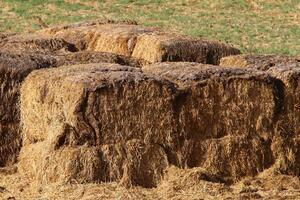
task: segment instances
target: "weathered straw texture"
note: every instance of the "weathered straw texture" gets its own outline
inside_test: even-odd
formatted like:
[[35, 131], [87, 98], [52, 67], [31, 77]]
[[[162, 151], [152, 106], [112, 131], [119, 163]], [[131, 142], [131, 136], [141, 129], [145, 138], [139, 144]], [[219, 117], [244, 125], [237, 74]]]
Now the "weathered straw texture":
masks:
[[273, 127], [281, 110], [280, 93], [278, 93], [282, 87], [281, 82], [262, 72], [255, 70], [221, 68], [216, 66], [211, 66], [192, 63], [161, 63], [143, 67], [144, 73], [163, 78], [178, 84], [181, 91], [174, 106], [178, 120], [178, 130], [180, 134], [181, 142], [181, 147], [180, 152], [176, 155], [181, 165], [189, 167], [203, 167], [223, 176], [235, 178], [248, 175], [254, 175], [275, 163], [274, 162], [271, 146], [271, 140], [274, 133]]
[[162, 33], [156, 33], [150, 34], [146, 34], [140, 35], [137, 39], [135, 47], [132, 56], [136, 58], [141, 58], [148, 61], [152, 63], [157, 62], [174, 61], [179, 62], [177, 61], [195, 62], [211, 64], [219, 64], [219, 61], [222, 57], [230, 55], [235, 55], [240, 53], [240, 51], [228, 45], [219, 42], [176, 35], [172, 34]]
[[276, 149], [277, 156], [282, 158], [277, 162], [279, 171], [286, 174], [290, 174], [300, 176], [300, 153], [299, 155], [300, 147], [299, 135], [300, 127], [300, 90], [299, 86], [300, 76], [300, 62], [295, 62], [289, 61], [291, 62], [276, 65], [268, 69], [266, 72], [279, 79], [284, 83], [284, 87], [282, 92], [284, 95], [283, 103], [284, 105], [284, 113], [276, 127], [276, 135], [277, 141], [274, 145], [274, 149]]
[[24, 79], [31, 71], [42, 68], [55, 67], [63, 65], [68, 65], [86, 63], [106, 62], [123, 64], [139, 67], [142, 65], [143, 61], [137, 60], [123, 56], [108, 53], [94, 52], [81, 52], [57, 54], [52, 56], [51, 55], [37, 54], [32, 53], [28, 54], [24, 53], [8, 53], [0, 52], [0, 156], [0, 166], [4, 166], [9, 165], [15, 162], [21, 145], [21, 136], [19, 132], [20, 119], [19, 118], [19, 92], [21, 83]]
[[[281, 99], [282, 82], [265, 73], [254, 70], [224, 68], [194, 63], [161, 63], [143, 67], [143, 74], [140, 69], [105, 63], [41, 70], [31, 73], [22, 86], [21, 99], [21, 112], [23, 125], [24, 147], [22, 151], [19, 166], [21, 173], [40, 181], [67, 181], [71, 179], [81, 182], [121, 181], [122, 183], [152, 187], [158, 184], [167, 166], [174, 165], [184, 168], [202, 167], [213, 173], [224, 177], [228, 181], [245, 176], [254, 175], [273, 165], [279, 158], [272, 146], [276, 145], [274, 127], [283, 111]], [[34, 170], [27, 165], [36, 166]]]
[[107, 23], [109, 24], [81, 25], [83, 26], [71, 26], [67, 28], [58, 29], [58, 28], [47, 29], [41, 32], [44, 34], [48, 34], [55, 37], [63, 38], [67, 41], [71, 43], [76, 45], [80, 50], [87, 50], [105, 52], [109, 52], [129, 56], [131, 55], [136, 41], [137, 36], [148, 32], [152, 32], [156, 29], [127, 24], [113, 24]]
[[19, 89], [23, 79], [33, 70], [36, 69], [48, 67], [56, 64], [55, 59], [50, 56], [28, 55], [12, 54], [0, 52], [0, 166], [3, 166], [11, 164], [15, 162], [20, 149], [21, 141], [19, 130]]
[[65, 182], [92, 183], [108, 182], [117, 181], [126, 186], [139, 185], [145, 187], [155, 187], [161, 179], [164, 172], [168, 164], [167, 157], [162, 147], [158, 145], [146, 145], [138, 140], [131, 140], [126, 142], [120, 143], [97, 146], [65, 146], [51, 151], [49, 145], [45, 142], [39, 142], [28, 145], [22, 148], [20, 159], [18, 167], [20, 173], [31, 179], [34, 178], [42, 183]]
[[[28, 76], [22, 86], [21, 97], [21, 117], [23, 124], [24, 147], [21, 152], [19, 167], [20, 171], [30, 177], [37, 178], [41, 181], [67, 180], [74, 179], [79, 182], [94, 182], [120, 180], [125, 184], [133, 185], [137, 184], [147, 187], [152, 187], [156, 185], [168, 163], [167, 156], [163, 148], [159, 144], [172, 146], [174, 124], [171, 101], [172, 97], [173, 85], [166, 81], [160, 81], [143, 75], [140, 69], [122, 66], [114, 64], [103, 63], [78, 66], [63, 67], [52, 69], [35, 71]], [[28, 165], [37, 167], [33, 171]], [[42, 178], [38, 177], [42, 173]]]
[[78, 51], [76, 47], [72, 44], [65, 41], [64, 39], [60, 38], [55, 38], [43, 35], [35, 34], [29, 34], [27, 35], [17, 35], [9, 36], [5, 38], [0, 41], [0, 48], [2, 52], [35, 53], [45, 53], [47, 54], [55, 52], [73, 52]]
[[96, 23], [92, 24], [83, 24], [75, 26], [58, 27], [42, 30], [40, 33], [56, 37], [63, 38], [70, 43], [75, 44], [78, 49], [83, 50], [87, 50], [109, 52], [133, 57], [138, 59], [142, 59], [152, 63], [154, 62], [171, 61], [189, 61], [213, 64], [218, 64], [220, 59], [225, 56], [239, 54], [240, 51], [228, 45], [218, 42], [166, 33], [157, 29], [131, 24], [120, 24], [110, 23], [106, 24], [100, 23]]
[[299, 107], [300, 103], [299, 99], [300, 99], [299, 81], [300, 73], [300, 59], [295, 57], [271, 55], [242, 55], [238, 56], [233, 56], [222, 58], [220, 65], [225, 66], [250, 68], [254, 68], [261, 70], [278, 79], [283, 82], [283, 88], [279, 91], [281, 94], [282, 113], [278, 118], [278, 123], [274, 126], [275, 132], [272, 147], [274, 150], [274, 155], [279, 158], [276, 162], [277, 170], [283, 173], [298, 175], [300, 174], [300, 157], [299, 153], [300, 147], [300, 143], [298, 139], [298, 134], [300, 130], [299, 123], [300, 125], [300, 111]]
[[[71, 143], [78, 144], [87, 143], [92, 145], [101, 144], [108, 144], [114, 142], [120, 142], [132, 138], [155, 141], [165, 142], [161, 135], [166, 134], [168, 129], [162, 130], [154, 134], [153, 128], [159, 124], [166, 124], [166, 127], [172, 125], [171, 117], [163, 116], [157, 117], [153, 119], [151, 115], [155, 110], [160, 111], [170, 111], [170, 94], [172, 87], [162, 82], [145, 77], [142, 73], [140, 69], [123, 66], [115, 64], [104, 63], [87, 65], [63, 67], [49, 70], [39, 70], [32, 73], [30, 75], [22, 86], [22, 93], [21, 102], [24, 127], [23, 131], [25, 143], [45, 140], [50, 132], [48, 128], [67, 129], [71, 127], [75, 128], [80, 125], [79, 129], [85, 129], [85, 131], [81, 130], [78, 136]], [[122, 105], [127, 112], [126, 116], [134, 118], [128, 127], [123, 125], [125, 119], [121, 112], [107, 112], [119, 109]], [[82, 119], [76, 116], [86, 114], [95, 123], [100, 120], [106, 123], [100, 127], [92, 122], [84, 122], [91, 125], [80, 124]], [[41, 119], [38, 126], [34, 126], [29, 125], [35, 120], [38, 115]], [[57, 121], [54, 127], [49, 127], [49, 120]], [[92, 137], [89, 133], [91, 126], [96, 135]], [[61, 128], [59, 122], [64, 119], [68, 120], [67, 125], [61, 122]], [[163, 106], [157, 106], [156, 99], [160, 100]], [[126, 129], [122, 135], [118, 133], [121, 129]], [[84, 109], [85, 113], [81, 113], [80, 104]], [[67, 92], [56, 94], [57, 91], [64, 91], [67, 90]], [[138, 123], [142, 119], [147, 120], [143, 123]], [[112, 128], [117, 134], [111, 134]], [[166, 99], [162, 98], [161, 94], [166, 95]], [[32, 108], [36, 109], [35, 115], [32, 111]], [[124, 99], [128, 103], [119, 102]], [[156, 110], [149, 109], [153, 105]], [[87, 104], [87, 100], [91, 101], [91, 104]], [[105, 97], [112, 94], [111, 98]], [[89, 118], [83, 116], [84, 120]], [[136, 96], [131, 100], [131, 96]]]
[[263, 70], [264, 71], [275, 66], [282, 65], [286, 65], [294, 63], [300, 62], [300, 58], [287, 56], [277, 55], [233, 55], [235, 56], [231, 56], [223, 57], [220, 61], [220, 66], [225, 67], [236, 67], [238, 68], [253, 67], [259, 70]]

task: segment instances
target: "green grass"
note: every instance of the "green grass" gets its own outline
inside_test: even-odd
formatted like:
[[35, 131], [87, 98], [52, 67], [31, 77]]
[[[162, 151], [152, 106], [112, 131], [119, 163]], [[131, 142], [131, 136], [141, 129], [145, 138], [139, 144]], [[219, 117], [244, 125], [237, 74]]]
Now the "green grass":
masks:
[[32, 31], [40, 28], [37, 23], [37, 15], [48, 25], [62, 24], [87, 20], [107, 18], [121, 20], [128, 19], [137, 21], [141, 24], [148, 26], [155, 26], [184, 34], [218, 40], [230, 43], [241, 50], [244, 53], [256, 53], [300, 55], [300, 0], [200, 0], [140, 0], [138, 1], [130, 0], [22, 0], [0, 0], [0, 31], [20, 32], [25, 31]]

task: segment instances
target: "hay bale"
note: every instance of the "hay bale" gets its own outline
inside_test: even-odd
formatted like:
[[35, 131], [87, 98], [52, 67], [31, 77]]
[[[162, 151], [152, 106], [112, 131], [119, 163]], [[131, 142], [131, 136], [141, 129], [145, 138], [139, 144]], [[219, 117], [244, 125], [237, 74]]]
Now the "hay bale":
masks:
[[273, 169], [286, 174], [299, 175], [300, 173], [299, 169], [300, 165], [300, 154], [299, 156], [300, 145], [298, 137], [300, 120], [300, 111], [299, 107], [300, 103], [300, 91], [298, 85], [300, 73], [300, 60], [296, 57], [273, 55], [241, 55], [239, 56], [231, 56], [223, 58], [220, 64], [221, 66], [240, 67], [255, 68], [264, 71], [270, 75], [282, 81], [283, 85], [282, 89], [277, 92], [281, 92], [281, 105], [282, 103], [281, 115], [277, 117], [277, 122], [274, 126], [274, 136], [272, 146], [273, 155], [277, 158], [276, 163]]
[[223, 57], [220, 61], [220, 66], [225, 67], [243, 67], [241, 68], [248, 67], [253, 67], [259, 70], [263, 70], [264, 71], [269, 69], [275, 66], [282, 65], [286, 65], [294, 63], [300, 62], [300, 59], [296, 57], [287, 56], [279, 55], [233, 55], [235, 56], [231, 56]]
[[300, 76], [300, 62], [296, 62], [292, 63], [289, 63], [279, 64], [267, 70], [267, 74], [268, 73], [277, 78], [281, 80], [284, 84], [284, 88], [282, 92], [284, 96], [283, 105], [283, 114], [279, 120], [276, 126], [276, 141], [273, 145], [273, 150], [279, 159], [277, 161], [276, 166], [276, 170], [286, 174], [295, 175], [300, 176], [300, 153], [299, 155], [300, 147], [299, 135], [300, 129], [299, 125], [300, 123], [300, 111], [299, 107], [300, 103], [300, 90], [299, 86]]
[[51, 35], [51, 36], [63, 38], [70, 43], [75, 44], [78, 49], [83, 50], [99, 51], [115, 53], [145, 60], [152, 63], [154, 62], [173, 61], [189, 61], [213, 64], [218, 64], [221, 57], [239, 54], [240, 51], [228, 45], [218, 42], [210, 41], [202, 39], [189, 37], [166, 33], [160, 30], [141, 26], [133, 24], [110, 24], [97, 23], [95, 24], [84, 24], [72, 26], [48, 29], [41, 31], [41, 33]]
[[254, 176], [268, 168], [274, 164], [274, 152], [271, 150], [269, 138], [266, 139], [261, 136], [253, 136], [248, 134], [240, 135], [230, 135], [220, 138], [210, 138], [202, 140], [187, 140], [184, 145], [183, 152], [188, 168], [201, 167], [206, 169], [218, 175], [228, 181], [234, 181], [243, 177], [250, 176]]
[[19, 172], [29, 178], [36, 177], [42, 182], [47, 183], [51, 182], [62, 181], [73, 181], [75, 180], [82, 183], [86, 182], [95, 181], [100, 181], [105, 178], [104, 175], [105, 164], [101, 158], [101, 152], [98, 147], [94, 147], [88, 148], [83, 146], [75, 148], [73, 147], [68, 147], [60, 149], [56, 151], [50, 151], [49, 145], [45, 142], [38, 142], [33, 144], [23, 147], [21, 151], [19, 160], [18, 167]]
[[131, 55], [135, 46], [137, 36], [149, 32], [154, 31], [150, 28], [142, 27], [134, 25], [118, 25], [112, 24], [114, 25], [108, 24], [110, 25], [102, 25], [96, 29], [96, 31], [90, 35], [88, 33], [89, 41], [86, 49], [88, 50], [108, 52], [115, 53], [127, 56]]
[[[22, 86], [21, 93], [21, 111], [23, 142], [25, 146], [19, 164], [23, 174], [28, 174], [34, 178], [40, 180], [56, 181], [66, 179], [65, 175], [80, 182], [90, 182], [118, 180], [127, 185], [136, 184], [151, 188], [156, 185], [168, 163], [167, 157], [162, 145], [174, 145], [176, 136], [174, 132], [175, 123], [172, 111], [172, 102], [174, 86], [167, 81], [159, 80], [143, 75], [140, 69], [113, 64], [103, 63], [74, 66], [67, 66], [45, 70], [34, 71], [27, 77]], [[102, 164], [95, 165], [92, 161], [88, 160], [69, 168], [62, 165], [60, 159], [68, 163], [81, 157], [80, 153], [74, 154], [75, 158], [68, 156], [73, 147], [77, 153], [81, 147], [101, 149], [103, 158], [99, 158], [99, 154], [93, 153], [94, 158], [88, 158], [100, 162], [106, 162], [105, 166], [109, 166], [107, 171], [102, 169]], [[44, 153], [39, 151], [47, 151], [47, 164], [31, 164], [31, 160], [26, 157], [31, 155], [30, 150], [26, 150], [26, 146], [35, 145], [44, 142], [49, 146], [34, 150], [38, 156], [35, 160], [43, 160]], [[37, 166], [37, 170], [45, 174], [45, 178], [39, 178], [32, 169], [25, 167], [28, 165]], [[53, 170], [47, 172], [42, 166], [53, 169], [61, 169], [58, 174]], [[96, 166], [95, 170], [88, 173], [78, 171], [91, 170], [89, 166]], [[99, 174], [100, 167], [104, 175]], [[36, 122], [36, 116], [40, 119]], [[58, 179], [51, 178], [58, 176]]]
[[56, 38], [38, 34], [29, 34], [27, 35], [15, 35], [2, 39], [0, 43], [0, 47], [1, 51], [6, 52], [28, 53], [47, 53], [47, 54], [60, 51], [61, 52], [75, 52], [79, 50], [72, 44], [65, 41], [64, 39], [60, 38]]
[[274, 135], [274, 126], [282, 108], [281, 102], [282, 98], [281, 94], [277, 92], [283, 87], [281, 82], [265, 73], [252, 69], [238, 69], [224, 68], [194, 63], [160, 63], [143, 67], [143, 72], [148, 75], [157, 76], [166, 79], [177, 84], [181, 91], [175, 100], [176, 115], [178, 123], [177, 125], [181, 140], [181, 146], [175, 157], [181, 167], [204, 167], [218, 174], [235, 178], [250, 175], [254, 175], [273, 164], [274, 160], [272, 156], [271, 146], [271, 141]]
[[43, 29], [37, 32], [38, 34], [47, 35], [53, 35], [60, 38], [63, 38], [67, 41], [71, 43], [76, 45], [76, 47], [80, 50], [85, 50], [87, 47], [87, 39], [89, 39], [88, 34], [92, 32], [95, 32], [96, 28], [101, 25], [110, 24], [137, 25], [137, 22], [133, 21], [125, 21], [105, 20], [98, 20], [94, 21], [86, 22], [81, 22], [65, 25], [60, 26], [56, 26], [49, 28]]
[[18, 90], [24, 78], [33, 70], [44, 68], [60, 66], [61, 65], [69, 65], [85, 63], [98, 62], [107, 62], [123, 64], [123, 65], [128, 64], [138, 67], [140, 66], [142, 61], [136, 60], [122, 56], [117, 55], [113, 54], [96, 52], [82, 52], [65, 54], [55, 55], [55, 56], [39, 54], [30, 54], [8, 53], [0, 52], [0, 77], [1, 89], [0, 98], [1, 102], [0, 107], [0, 121], [14, 121], [19, 118], [18, 116], [19, 110], [16, 106], [18, 102]]
[[230, 55], [235, 55], [240, 53], [240, 51], [228, 45], [219, 42], [182, 36], [163, 33], [155, 33], [151, 34], [146, 34], [140, 35], [137, 39], [135, 47], [132, 56], [136, 58], [141, 58], [148, 61], [152, 63], [157, 62], [173, 61], [178, 62], [178, 61], [195, 62], [211, 64], [217, 65], [222, 57]]

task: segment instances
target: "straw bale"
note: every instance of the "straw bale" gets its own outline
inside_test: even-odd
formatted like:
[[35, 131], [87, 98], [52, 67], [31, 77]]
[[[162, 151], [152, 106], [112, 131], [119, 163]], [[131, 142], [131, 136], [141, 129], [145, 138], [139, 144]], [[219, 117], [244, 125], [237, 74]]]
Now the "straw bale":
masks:
[[222, 57], [230, 55], [235, 55], [240, 53], [239, 49], [234, 48], [229, 45], [220, 42], [190, 37], [171, 34], [163, 33], [155, 33], [151, 34], [146, 34], [140, 35], [137, 39], [135, 47], [132, 56], [136, 58], [140, 58], [148, 61], [152, 63], [157, 62], [162, 62], [169, 61], [176, 62], [180, 61], [204, 63], [217, 65]]
[[254, 55], [236, 55], [224, 57], [220, 60], [220, 66], [227, 67], [243, 67], [241, 68], [248, 67], [253, 67], [257, 69], [265, 71], [266, 70], [275, 66], [286, 64], [284, 65], [295, 63], [300, 63], [300, 59], [296, 57], [287, 56], [279, 55], [258, 55], [252, 54]]
[[274, 78], [266, 73], [258, 71], [254, 69], [236, 69], [213, 66], [195, 63], [162, 63], [145, 66], [142, 69], [145, 74], [163, 78], [177, 84], [181, 92], [175, 100], [176, 104], [174, 106], [178, 124], [178, 129], [181, 146], [175, 157], [180, 166], [189, 168], [194, 167], [203, 167], [212, 171], [225, 177], [239, 178], [239, 177], [256, 175], [259, 171], [263, 171], [275, 162], [271, 149], [271, 142], [275, 133], [274, 128], [279, 117], [283, 113], [282, 102], [283, 96], [282, 92], [283, 84], [281, 81]]
[[37, 34], [25, 34], [23, 35], [15, 35], [8, 37], [5, 38], [0, 41], [0, 47], [1, 51], [5, 52], [24, 53], [42, 53], [47, 54], [55, 52], [75, 52], [79, 50], [72, 44], [65, 41], [64, 39], [60, 38], [43, 35]]

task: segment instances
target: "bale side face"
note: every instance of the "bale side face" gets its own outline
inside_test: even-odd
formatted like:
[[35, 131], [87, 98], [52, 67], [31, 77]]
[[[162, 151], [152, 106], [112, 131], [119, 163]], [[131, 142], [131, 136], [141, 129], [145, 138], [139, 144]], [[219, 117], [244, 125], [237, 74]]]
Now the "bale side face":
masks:
[[[21, 115], [23, 126], [24, 147], [21, 154], [21, 160], [19, 164], [22, 174], [32, 177], [41, 181], [57, 181], [74, 179], [80, 182], [93, 182], [117, 180], [127, 185], [140, 185], [146, 187], [156, 186], [168, 165], [167, 155], [162, 145], [176, 145], [176, 126], [172, 111], [172, 100], [175, 86], [166, 81], [161, 81], [143, 75], [140, 69], [105, 63], [78, 66], [64, 67], [52, 69], [35, 71], [26, 78], [21, 90]], [[38, 155], [48, 154], [47, 164], [39, 164], [41, 157], [30, 157], [31, 147], [35, 148], [39, 143], [45, 143], [48, 147], [32, 150]], [[80, 148], [85, 148], [89, 151], [94, 151], [88, 156], [91, 160], [84, 160], [86, 156], [78, 152]], [[67, 163], [76, 163], [70, 167], [58, 161], [63, 159]], [[36, 169], [25, 168], [27, 164], [33, 162]], [[43, 173], [47, 171], [41, 179], [32, 169]], [[70, 151], [75, 153], [70, 156]], [[59, 169], [58, 173], [53, 169]], [[95, 148], [100, 150], [95, 152]], [[41, 120], [36, 121], [37, 117]]]
[[[246, 67], [255, 68], [259, 70], [264, 71], [270, 75], [280, 80], [284, 83], [284, 89], [283, 93], [284, 93], [285, 114], [289, 113], [295, 116], [289, 118], [291, 124], [298, 124], [292, 121], [298, 121], [298, 114], [293, 114], [297, 112], [295, 108], [298, 103], [298, 81], [300, 65], [300, 60], [296, 57], [285, 56], [273, 55], [240, 55], [238, 56], [232, 56], [226, 57], [222, 59], [220, 64], [221, 66], [238, 67]], [[244, 63], [242, 64], [233, 64], [235, 63]], [[281, 118], [286, 118], [286, 116]]]
[[210, 138], [202, 140], [186, 140], [183, 146], [183, 155], [186, 159], [186, 164], [188, 168], [201, 167], [208, 170], [214, 174], [216, 174], [225, 179], [234, 180], [247, 176], [254, 176], [272, 166], [275, 162], [274, 155], [271, 148], [271, 142], [260, 136], [244, 135], [229, 135], [219, 138]]
[[[221, 175], [236, 178], [249, 175], [255, 175], [260, 171], [271, 166], [275, 161], [271, 147], [271, 142], [274, 136], [274, 126], [276, 125], [278, 117], [282, 113], [281, 95], [277, 91], [281, 89], [283, 84], [278, 80], [271, 77], [267, 74], [254, 70], [230, 69], [192, 63], [161, 63], [143, 67], [144, 73], [155, 76], [167, 79], [176, 83], [180, 86], [181, 93], [176, 99], [175, 112], [178, 118], [178, 128], [181, 145], [180, 149], [175, 157], [177, 161], [181, 166], [188, 167], [204, 167]], [[252, 164], [247, 165], [244, 163], [246, 158]]]
[[[172, 139], [175, 125], [173, 120], [172, 105], [173, 92], [174, 88], [172, 84], [164, 81], [160, 81], [144, 76], [139, 69], [111, 64], [92, 64], [90, 65], [63, 67], [46, 70], [41, 70], [31, 73], [22, 86], [21, 97], [21, 104], [24, 140], [30, 143], [44, 140], [48, 138], [69, 137], [74, 134], [75, 139], [69, 142], [66, 138], [66, 143], [98, 145], [106, 144], [134, 139], [139, 139], [150, 142], [169, 143], [165, 138]], [[36, 125], [32, 125], [38, 116], [41, 120]], [[52, 136], [48, 134], [52, 132], [56, 135]], [[51, 131], [54, 127], [56, 131]]]
[[145, 34], [138, 37], [132, 56], [136, 58], [140, 58], [148, 61], [152, 63], [157, 62], [164, 62], [168, 61], [177, 62], [181, 61], [190, 62], [194, 62], [212, 64], [217, 65], [222, 57], [230, 55], [235, 55], [240, 53], [240, 51], [228, 45], [222, 43], [204, 40], [173, 35], [160, 33], [160, 34], [155, 33], [153, 34]]
[[69, 65], [85, 63], [98, 62], [106, 62], [123, 64], [124, 65], [129, 64], [135, 67], [140, 67], [142, 61], [132, 59], [127, 57], [121, 56], [115, 54], [95, 52], [83, 52], [63, 54], [53, 56], [51, 55], [35, 54], [31, 54], [9, 53], [0, 52], [0, 82], [1, 86], [0, 91], [0, 120], [9, 122], [14, 121], [19, 119], [19, 109], [17, 104], [19, 103], [19, 89], [22, 82], [29, 73], [34, 70], [43, 68], [54, 67], [64, 65]]
[[47, 141], [34, 143], [23, 147], [20, 156], [18, 166], [19, 172], [27, 178], [32, 179], [36, 179], [41, 183], [65, 182], [90, 183], [110, 182], [117, 181], [126, 186], [138, 185], [145, 187], [156, 187], [168, 166], [168, 161], [167, 156], [164, 150], [161, 146], [153, 144], [147, 145], [138, 140], [131, 140], [126, 142], [92, 147], [83, 146], [65, 147], [52, 151]]
[[300, 125], [300, 90], [299, 86], [300, 80], [300, 63], [298, 62], [292, 64], [288, 63], [278, 65], [269, 69], [267, 72], [271, 74], [284, 82], [284, 112], [282, 116], [276, 126], [276, 141], [273, 145], [274, 151], [279, 158], [276, 164], [279, 171], [283, 173], [299, 176], [300, 172], [299, 170], [300, 164], [300, 156], [299, 152], [300, 144], [299, 138], [300, 128], [299, 123]]
[[283, 86], [279, 91], [281, 95], [282, 112], [274, 126], [274, 133], [273, 142], [271, 146], [273, 153], [276, 158], [275, 169], [283, 173], [294, 175], [299, 175], [300, 157], [299, 151], [300, 145], [298, 137], [300, 130], [299, 125], [300, 121], [299, 96], [300, 92], [299, 90], [300, 62], [299, 58], [286, 56], [270, 55], [243, 55], [239, 56], [234, 56], [226, 57], [221, 60], [221, 66], [229, 66], [255, 68], [261, 70], [278, 79], [282, 82]]
[[106, 25], [102, 25], [97, 28], [94, 33], [88, 33], [89, 41], [87, 44], [87, 50], [98, 51], [108, 52], [115, 53], [127, 56], [130, 56], [135, 46], [137, 36], [144, 34], [148, 32], [153, 32], [153, 29], [134, 25], [116, 25], [108, 24]]

